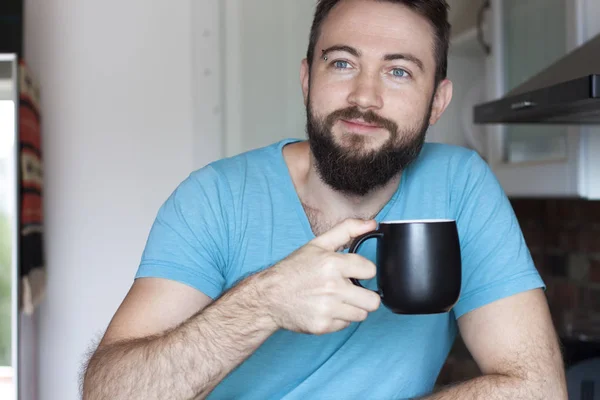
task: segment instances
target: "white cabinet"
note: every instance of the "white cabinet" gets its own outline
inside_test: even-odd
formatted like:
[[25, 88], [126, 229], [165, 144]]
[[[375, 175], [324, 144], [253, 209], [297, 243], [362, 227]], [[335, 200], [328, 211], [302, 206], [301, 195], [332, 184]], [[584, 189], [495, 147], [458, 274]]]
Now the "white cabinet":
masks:
[[452, 102], [438, 123], [430, 129], [429, 140], [461, 145], [476, 149], [490, 165], [507, 194], [512, 197], [580, 197], [590, 199], [600, 199], [600, 126], [519, 124], [495, 125], [473, 125], [473, 105], [500, 98], [544, 68], [600, 32], [600, 0], [492, 0], [483, 22], [483, 40], [491, 46], [491, 52], [487, 56], [478, 40], [476, 28], [452, 38], [449, 57], [448, 77], [454, 82], [454, 93]]
[[[515, 88], [566, 54], [574, 43], [568, 44], [568, 34], [574, 21], [573, 14], [569, 9], [575, 3], [571, 0], [503, 0], [498, 11], [501, 22], [501, 37], [494, 41], [494, 45], [499, 47], [494, 64], [499, 67], [498, 86], [507, 92]], [[502, 147], [499, 155], [504, 163], [513, 164], [546, 161], [560, 161], [567, 158], [567, 149], [568, 127], [553, 125], [510, 125], [505, 127]]]
[[[600, 181], [594, 177], [593, 168], [598, 162], [594, 149], [599, 149], [597, 128], [577, 126], [526, 124], [485, 126], [487, 142], [485, 156], [508, 195], [514, 197], [571, 197], [600, 198]], [[487, 100], [498, 99], [594, 35], [593, 28], [590, 24], [598, 24], [586, 15], [596, 7], [597, 0], [491, 0], [491, 8], [488, 19], [490, 26], [492, 54], [486, 59]]]

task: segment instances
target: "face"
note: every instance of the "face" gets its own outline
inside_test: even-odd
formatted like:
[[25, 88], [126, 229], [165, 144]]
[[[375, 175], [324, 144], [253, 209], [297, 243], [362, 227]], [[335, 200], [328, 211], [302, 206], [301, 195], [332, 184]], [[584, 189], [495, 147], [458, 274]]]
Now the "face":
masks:
[[377, 2], [370, 0], [342, 0], [330, 13], [321, 27], [321, 34], [317, 42], [312, 66], [303, 61], [301, 75], [307, 114], [307, 132], [317, 170], [322, 180], [336, 190], [351, 195], [363, 195], [387, 183], [417, 157], [422, 147], [428, 126], [438, 120], [450, 100], [452, 88], [448, 80], [435, 87], [434, 32], [427, 20], [404, 6], [387, 2]]

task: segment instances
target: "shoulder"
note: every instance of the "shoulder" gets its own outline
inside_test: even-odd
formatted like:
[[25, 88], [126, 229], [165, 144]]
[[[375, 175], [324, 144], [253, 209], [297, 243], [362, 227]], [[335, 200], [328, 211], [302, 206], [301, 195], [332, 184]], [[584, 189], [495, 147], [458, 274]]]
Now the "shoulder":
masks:
[[442, 165], [449, 166], [458, 166], [470, 163], [483, 161], [482, 159], [476, 151], [463, 147], [454, 145], [439, 143], [425, 143], [421, 152], [415, 164], [425, 167], [429, 167], [434, 166], [438, 167]]
[[197, 180], [218, 180], [222, 183], [226, 183], [235, 185], [240, 183], [256, 174], [263, 175], [267, 175], [271, 173], [281, 173], [281, 168], [283, 160], [282, 155], [282, 150], [285, 145], [298, 140], [294, 139], [286, 139], [266, 146], [251, 150], [234, 156], [228, 157], [212, 162], [199, 170], [193, 172], [190, 176]]
[[423, 148], [419, 156], [410, 167], [414, 174], [424, 179], [433, 180], [443, 180], [449, 183], [452, 188], [456, 185], [461, 186], [478, 181], [483, 177], [494, 177], [486, 161], [475, 151], [464, 147], [446, 144], [436, 143], [426, 143]]
[[212, 212], [225, 216], [231, 214], [240, 215], [241, 208], [245, 207], [249, 202], [260, 202], [267, 193], [274, 187], [283, 182], [287, 171], [281, 152], [284, 145], [293, 141], [289, 139], [231, 157], [220, 159], [192, 172], [182, 181], [178, 185], [167, 201], [175, 205], [179, 208], [203, 213]]

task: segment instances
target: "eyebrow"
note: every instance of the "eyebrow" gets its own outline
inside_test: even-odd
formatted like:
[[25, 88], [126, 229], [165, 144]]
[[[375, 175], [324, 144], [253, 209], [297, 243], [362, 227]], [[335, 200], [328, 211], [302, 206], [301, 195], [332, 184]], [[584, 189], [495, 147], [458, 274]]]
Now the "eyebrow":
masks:
[[344, 45], [334, 45], [326, 49], [322, 50], [322, 56], [324, 56], [329, 53], [332, 52], [337, 51], [341, 51], [349, 53], [354, 56], [358, 58], [361, 57], [362, 53], [358, 50], [350, 46]]
[[[383, 60], [387, 61], [400, 60], [405, 60], [410, 62], [414, 64], [424, 73], [424, 63], [417, 57], [411, 54], [403, 53], [384, 54]], [[362, 56], [361, 52], [353, 47], [346, 45], [334, 45], [322, 50], [322, 57], [331, 52], [338, 51], [346, 52], [358, 58]]]
[[413, 55], [409, 54], [395, 53], [397, 54], [388, 54], [384, 56], [384, 60], [387, 61], [391, 61], [400, 59], [408, 61], [414, 63], [423, 73], [424, 71], [424, 66], [422, 61], [417, 57]]

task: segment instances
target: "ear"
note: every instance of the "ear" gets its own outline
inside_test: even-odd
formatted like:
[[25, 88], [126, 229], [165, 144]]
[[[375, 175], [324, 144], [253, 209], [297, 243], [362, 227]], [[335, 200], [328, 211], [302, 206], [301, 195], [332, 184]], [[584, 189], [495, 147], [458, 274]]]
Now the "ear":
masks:
[[431, 116], [429, 121], [430, 125], [434, 125], [439, 119], [448, 106], [451, 100], [453, 92], [453, 85], [451, 81], [445, 78], [437, 87], [433, 102]]
[[304, 101], [304, 104], [306, 107], [307, 103], [309, 88], [309, 81], [310, 67], [306, 58], [302, 60], [300, 74], [301, 83]]

